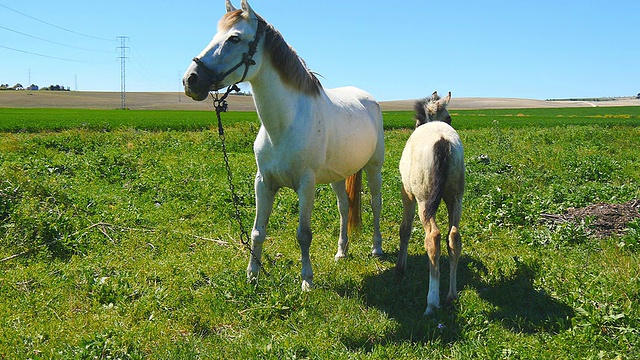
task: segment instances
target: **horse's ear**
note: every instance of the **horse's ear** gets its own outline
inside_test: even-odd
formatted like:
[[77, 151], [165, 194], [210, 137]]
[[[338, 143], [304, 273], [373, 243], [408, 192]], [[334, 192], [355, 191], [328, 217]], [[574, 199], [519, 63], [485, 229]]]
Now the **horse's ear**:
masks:
[[226, 8], [227, 12], [231, 12], [237, 10], [233, 4], [232, 4], [230, 0], [226, 0]]
[[255, 12], [253, 10], [250, 5], [249, 5], [247, 0], [242, 0], [241, 4], [242, 10], [248, 14], [248, 17], [249, 19], [256, 18]]

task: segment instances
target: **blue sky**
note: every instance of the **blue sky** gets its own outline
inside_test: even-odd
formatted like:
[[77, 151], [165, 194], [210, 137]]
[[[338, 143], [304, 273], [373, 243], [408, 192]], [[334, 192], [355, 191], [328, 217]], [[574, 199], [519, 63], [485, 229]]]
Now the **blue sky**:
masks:
[[[640, 0], [573, 0], [433, 1], [417, 0], [405, 1], [337, 0], [315, 1], [287, 0], [252, 0], [252, 7], [279, 30], [312, 70], [320, 74], [324, 87], [353, 85], [367, 90], [380, 100], [412, 99], [426, 96], [435, 90], [453, 92], [454, 97], [512, 97], [537, 99], [636, 95], [640, 90]], [[126, 91], [182, 91], [181, 79], [193, 56], [198, 54], [214, 35], [217, 21], [225, 11], [224, 0], [48, 1], [39, 0], [21, 1], [0, 0], [0, 83], [28, 85], [30, 70], [31, 82], [43, 86], [58, 84], [79, 90], [120, 91], [120, 67], [117, 36], [127, 36]]]

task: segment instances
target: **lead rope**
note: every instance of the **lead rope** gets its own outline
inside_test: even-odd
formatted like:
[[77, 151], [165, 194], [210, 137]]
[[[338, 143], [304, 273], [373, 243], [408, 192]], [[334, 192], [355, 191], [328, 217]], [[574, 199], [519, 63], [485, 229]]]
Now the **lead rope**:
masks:
[[240, 90], [235, 83], [233, 86], [229, 86], [225, 93], [220, 98], [218, 92], [212, 93], [213, 105], [215, 110], [218, 123], [218, 132], [221, 143], [224, 161], [231, 198], [234, 208], [234, 216], [240, 229], [240, 240], [243, 246], [249, 250], [251, 256], [258, 264], [261, 270], [267, 275], [269, 274], [255, 254], [250, 244], [250, 240], [249, 235], [243, 223], [239, 204], [240, 200], [236, 192], [231, 169], [229, 162], [228, 154], [226, 148], [226, 139], [220, 113], [226, 110], [228, 104], [226, 100], [231, 91], [238, 91]]

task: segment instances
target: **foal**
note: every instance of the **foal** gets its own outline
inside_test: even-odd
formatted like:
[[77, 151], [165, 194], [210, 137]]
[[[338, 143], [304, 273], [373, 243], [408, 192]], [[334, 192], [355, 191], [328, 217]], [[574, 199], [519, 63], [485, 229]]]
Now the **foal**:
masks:
[[441, 233], [436, 224], [435, 216], [441, 200], [445, 201], [447, 207], [449, 220], [448, 251], [450, 262], [450, 279], [448, 301], [457, 300], [456, 278], [458, 262], [462, 247], [459, 226], [465, 181], [465, 171], [463, 149], [459, 135], [451, 126], [451, 118], [446, 108], [451, 98], [451, 92], [442, 100], [435, 91], [431, 97], [415, 102], [416, 128], [408, 140], [402, 154], [399, 167], [402, 179], [403, 217], [400, 229], [400, 249], [395, 271], [400, 275], [405, 273], [408, 243], [411, 234], [416, 204], [418, 205], [419, 216], [425, 231], [424, 245], [429, 257], [429, 288], [427, 298], [427, 307], [423, 315], [430, 315], [440, 306], [439, 295], [439, 286], [440, 270], [439, 265]]

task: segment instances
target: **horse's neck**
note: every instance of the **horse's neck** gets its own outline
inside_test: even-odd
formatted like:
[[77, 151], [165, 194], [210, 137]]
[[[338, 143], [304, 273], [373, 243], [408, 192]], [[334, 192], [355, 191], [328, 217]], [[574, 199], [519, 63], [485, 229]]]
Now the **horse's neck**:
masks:
[[296, 119], [296, 115], [300, 109], [302, 104], [306, 104], [310, 101], [309, 96], [284, 84], [276, 70], [271, 67], [269, 63], [265, 63], [257, 76], [251, 82], [254, 99], [258, 115], [262, 123], [270, 138], [276, 141], [289, 129], [293, 121], [306, 121], [306, 118]]

